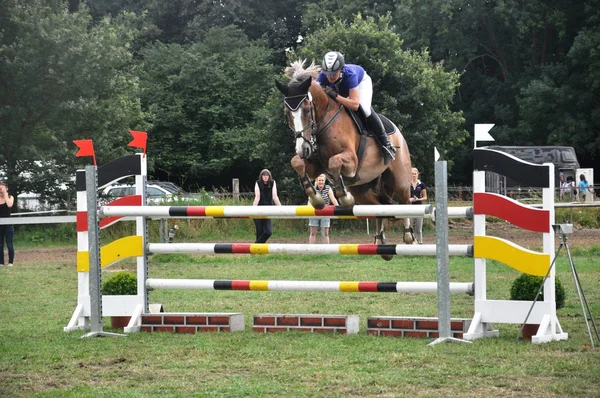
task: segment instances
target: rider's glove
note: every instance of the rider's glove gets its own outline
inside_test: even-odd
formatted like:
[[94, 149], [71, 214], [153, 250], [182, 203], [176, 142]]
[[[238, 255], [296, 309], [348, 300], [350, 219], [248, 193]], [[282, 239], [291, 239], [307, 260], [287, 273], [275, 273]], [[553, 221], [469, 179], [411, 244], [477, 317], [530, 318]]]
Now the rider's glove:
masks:
[[324, 90], [327, 95], [333, 99], [337, 99], [336, 98], [338, 95], [338, 93], [333, 89], [329, 86], [325, 86], [327, 87], [324, 87]]

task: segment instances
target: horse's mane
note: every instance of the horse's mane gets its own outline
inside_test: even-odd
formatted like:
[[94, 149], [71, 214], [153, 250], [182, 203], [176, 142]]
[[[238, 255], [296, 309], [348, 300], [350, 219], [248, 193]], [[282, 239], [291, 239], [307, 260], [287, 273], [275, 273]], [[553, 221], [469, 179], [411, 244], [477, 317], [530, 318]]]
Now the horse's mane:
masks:
[[291, 79], [289, 84], [299, 83], [305, 81], [309, 77], [315, 78], [321, 69], [320, 66], [314, 64], [314, 59], [309, 66], [305, 70], [304, 66], [306, 59], [302, 60], [293, 61], [290, 66], [285, 68], [285, 73], [287, 77]]

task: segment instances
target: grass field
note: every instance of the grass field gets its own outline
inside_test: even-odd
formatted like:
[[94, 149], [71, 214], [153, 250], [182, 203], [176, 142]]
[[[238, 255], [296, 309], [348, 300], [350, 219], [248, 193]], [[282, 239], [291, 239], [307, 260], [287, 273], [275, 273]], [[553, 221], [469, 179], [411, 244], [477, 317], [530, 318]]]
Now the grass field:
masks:
[[[558, 311], [559, 320], [570, 339], [566, 341], [537, 345], [524, 341], [514, 342], [520, 325], [497, 325], [501, 338], [479, 340], [471, 344], [447, 344], [429, 347], [427, 339], [403, 339], [366, 336], [365, 331], [366, 316], [374, 315], [437, 316], [437, 300], [435, 295], [394, 294], [177, 291], [173, 290], [151, 292], [151, 303], [163, 303], [166, 311], [213, 312], [243, 312], [246, 316], [246, 332], [185, 335], [136, 333], [123, 338], [103, 338], [81, 339], [83, 332], [62, 332], [76, 304], [77, 278], [73, 263], [41, 262], [21, 264], [0, 270], [0, 397], [81, 397], [276, 396], [301, 397], [408, 396], [445, 397], [449, 396], [588, 397], [600, 396], [600, 349], [591, 350], [567, 259], [564, 254], [557, 263], [558, 274], [567, 293], [566, 306]], [[391, 263], [371, 256], [214, 256], [160, 255], [150, 259], [151, 278], [192, 278], [378, 281], [435, 281], [435, 259], [416, 257], [395, 258]], [[251, 315], [260, 313], [297, 313], [356, 314], [361, 316], [361, 332], [357, 335], [338, 335], [295, 333], [261, 334], [250, 331]], [[574, 260], [597, 323], [600, 323], [600, 273], [595, 250], [576, 249]], [[489, 266], [488, 298], [507, 299], [511, 281], [518, 276], [517, 272], [501, 264], [491, 262]], [[450, 267], [451, 281], [472, 281], [472, 260], [452, 257]], [[470, 318], [473, 314], [472, 297], [464, 295], [452, 297], [451, 316]], [[133, 262], [126, 260], [104, 271], [134, 270]]]

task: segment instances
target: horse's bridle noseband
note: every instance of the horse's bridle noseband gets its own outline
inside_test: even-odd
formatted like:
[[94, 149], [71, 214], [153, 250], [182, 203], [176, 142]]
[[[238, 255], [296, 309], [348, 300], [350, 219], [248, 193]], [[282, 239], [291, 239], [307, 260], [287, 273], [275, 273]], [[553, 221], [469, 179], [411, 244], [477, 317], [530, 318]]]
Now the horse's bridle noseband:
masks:
[[[323, 115], [319, 121], [315, 121], [315, 103], [308, 98], [308, 93], [300, 95], [285, 97], [284, 102], [287, 108], [293, 112], [297, 110], [306, 99], [310, 102], [311, 118], [311, 123], [298, 132], [288, 121], [288, 126], [294, 133], [294, 139], [301, 138], [309, 144], [311, 149], [311, 154], [315, 155], [317, 147], [316, 139], [318, 135], [326, 131], [333, 122], [339, 115], [342, 109], [342, 105], [339, 106], [335, 114], [320, 128], [318, 127], [326, 116], [330, 107], [331, 101], [330, 97], [327, 95], [327, 107]], [[311, 128], [311, 137], [308, 141], [304, 136], [304, 132]]]

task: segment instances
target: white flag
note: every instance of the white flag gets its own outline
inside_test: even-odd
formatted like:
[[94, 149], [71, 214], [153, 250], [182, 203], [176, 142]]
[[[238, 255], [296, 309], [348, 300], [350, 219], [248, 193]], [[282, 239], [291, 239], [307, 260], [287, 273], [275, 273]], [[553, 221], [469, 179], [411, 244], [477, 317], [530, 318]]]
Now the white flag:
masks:
[[482, 141], [495, 141], [493, 137], [488, 133], [494, 125], [495, 124], [475, 124], [474, 131], [475, 131], [474, 136], [474, 148], [478, 147], [477, 146], [477, 142]]

